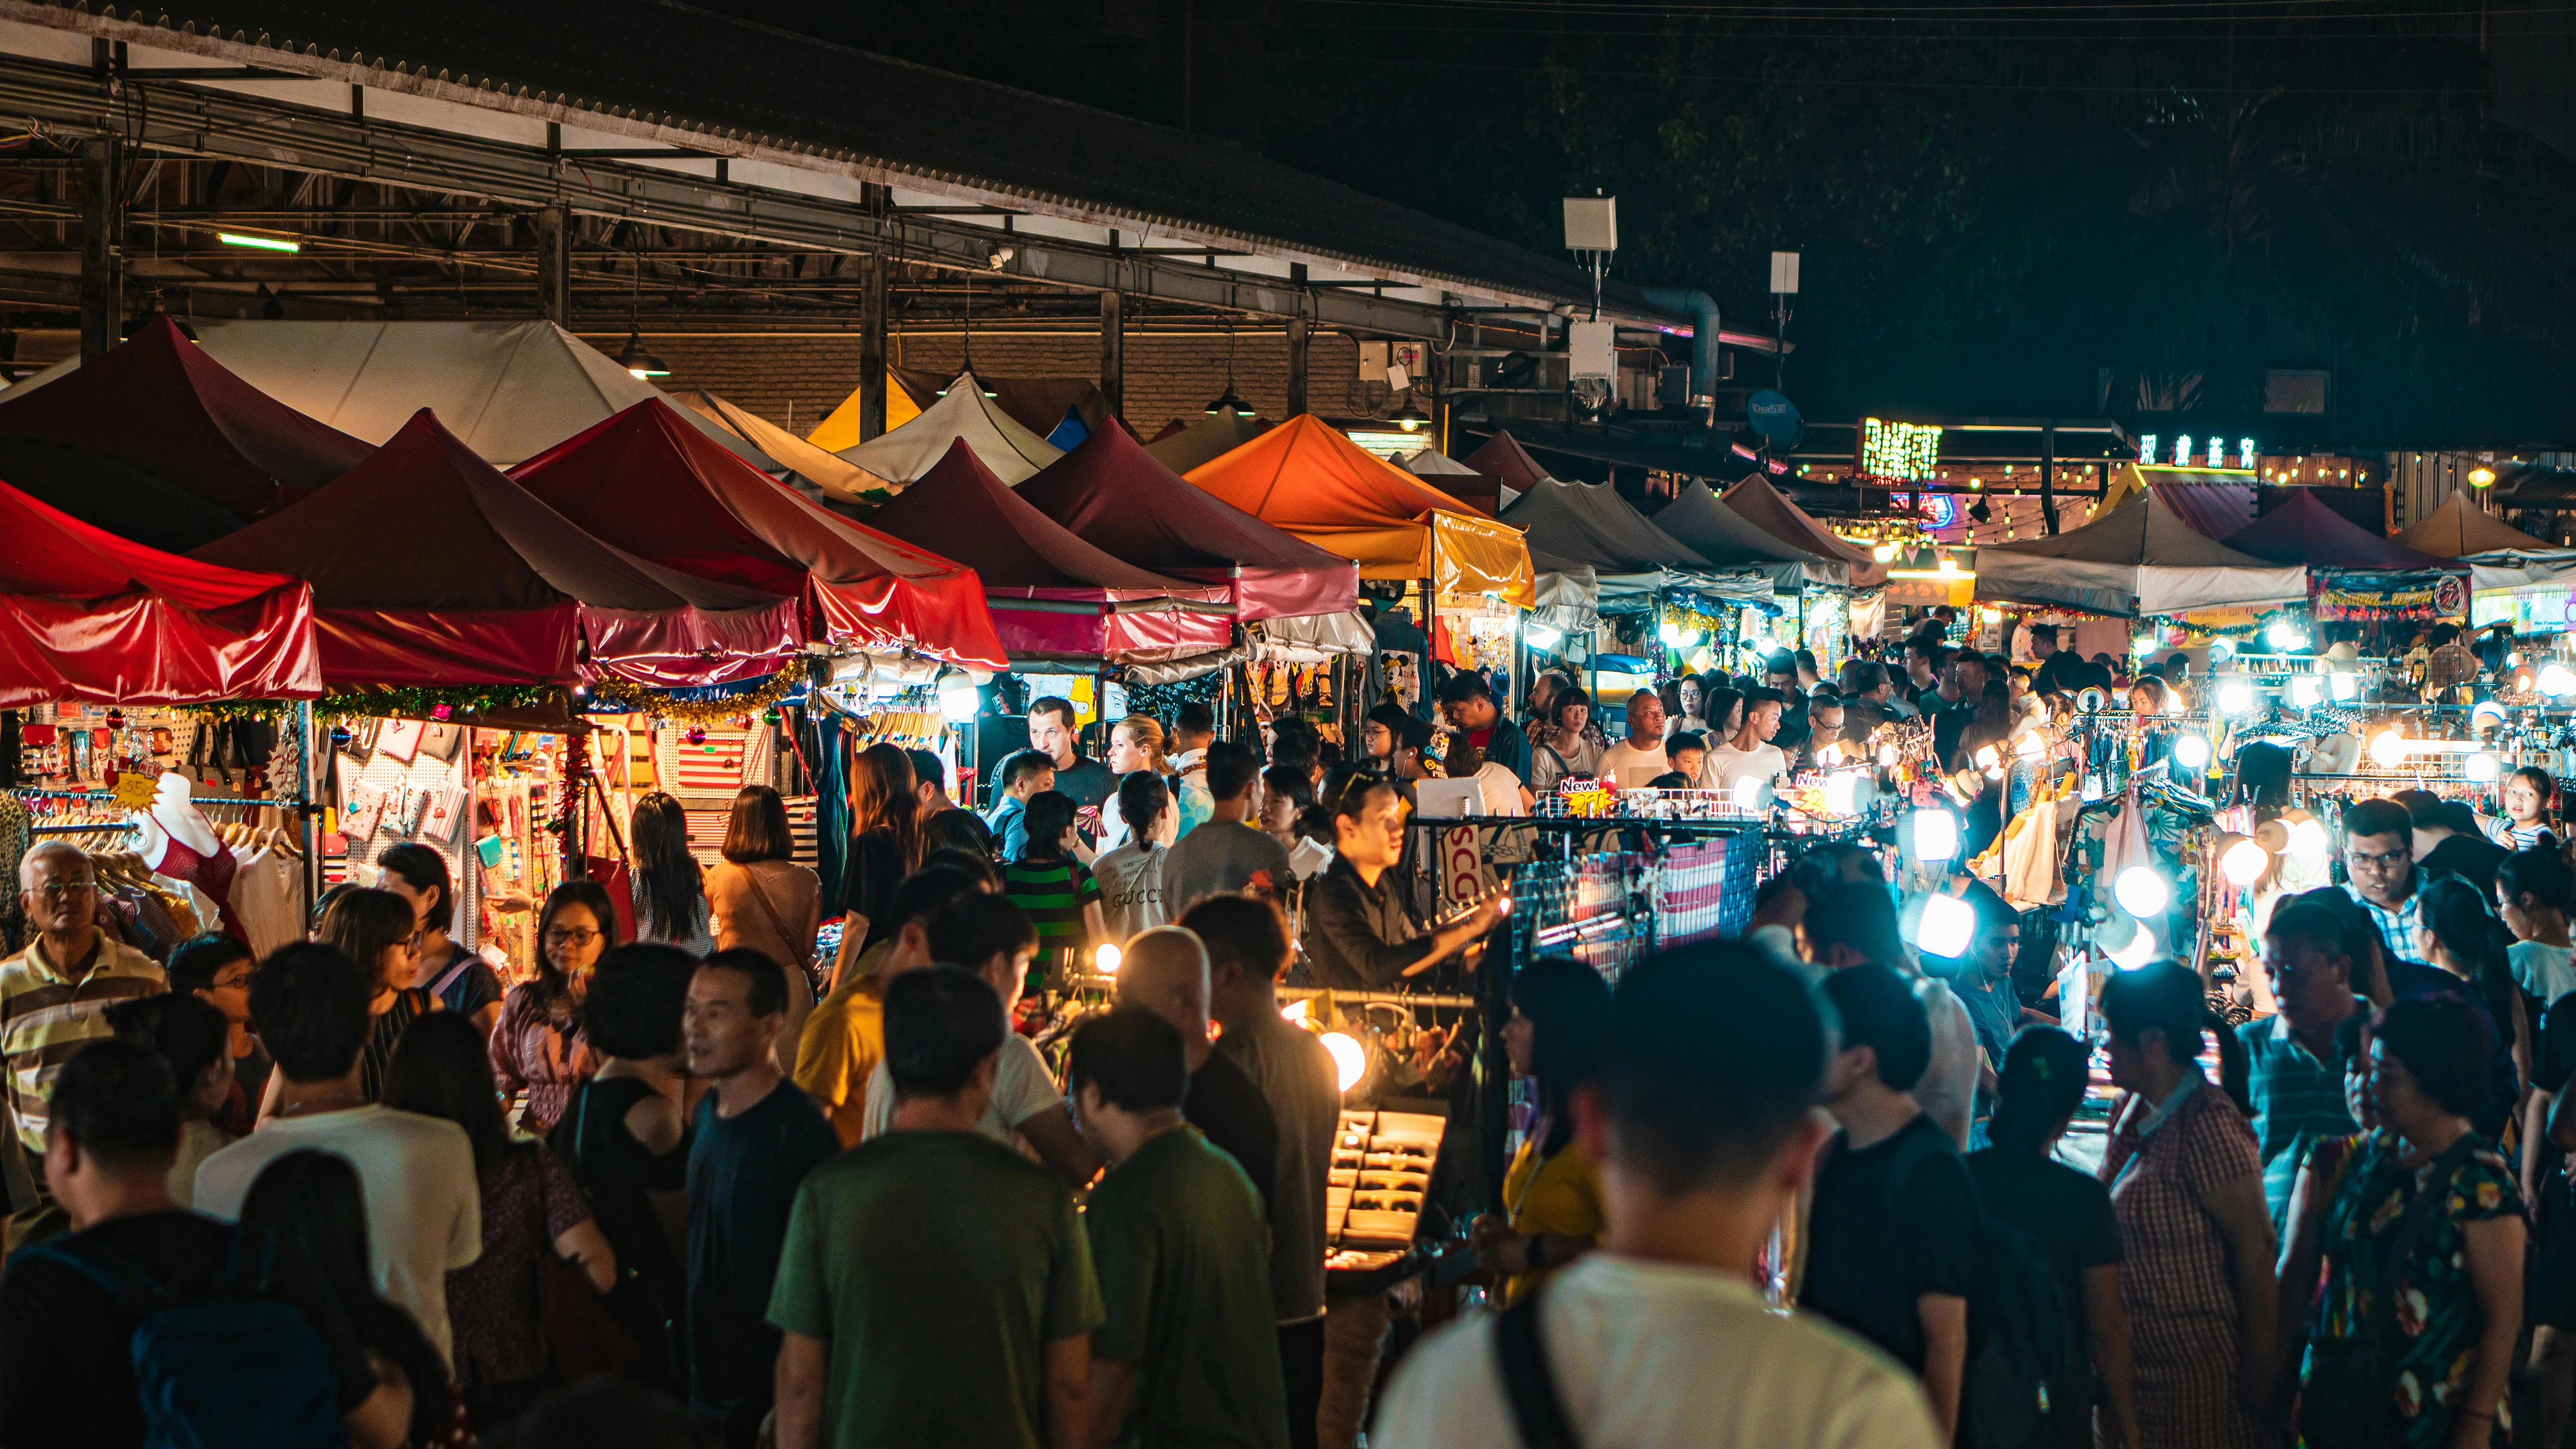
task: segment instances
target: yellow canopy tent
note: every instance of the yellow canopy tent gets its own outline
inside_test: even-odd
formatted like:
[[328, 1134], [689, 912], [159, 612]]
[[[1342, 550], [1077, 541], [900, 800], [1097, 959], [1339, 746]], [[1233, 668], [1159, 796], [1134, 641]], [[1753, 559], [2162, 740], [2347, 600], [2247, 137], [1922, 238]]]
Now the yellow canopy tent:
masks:
[[[855, 387], [834, 410], [804, 440], [825, 452], [837, 453], [864, 442], [860, 427], [860, 392]], [[898, 428], [920, 416], [923, 409], [893, 375], [890, 368], [886, 400], [886, 431]]]
[[1223, 500], [1313, 544], [1357, 561], [1363, 579], [1433, 579], [1440, 595], [1463, 598], [1491, 594], [1519, 607], [1535, 607], [1535, 573], [1523, 533], [1430, 486], [1362, 449], [1347, 436], [1312, 415], [1300, 415], [1186, 474], [1187, 480]]

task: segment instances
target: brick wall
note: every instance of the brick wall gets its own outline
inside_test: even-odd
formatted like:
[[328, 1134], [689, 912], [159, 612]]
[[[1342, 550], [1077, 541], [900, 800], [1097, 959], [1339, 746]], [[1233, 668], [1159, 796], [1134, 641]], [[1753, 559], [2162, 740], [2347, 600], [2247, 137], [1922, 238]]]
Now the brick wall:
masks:
[[[808, 432], [857, 387], [860, 347], [856, 331], [840, 335], [763, 336], [648, 333], [647, 343], [673, 370], [656, 384], [672, 392], [702, 388], [799, 434]], [[1224, 335], [1131, 335], [1125, 341], [1126, 421], [1148, 439], [1172, 419], [1196, 420], [1226, 385], [1228, 342]], [[991, 377], [1099, 377], [1099, 343], [1096, 335], [977, 335], [973, 344], [977, 369]], [[1387, 405], [1384, 380], [1364, 382], [1358, 377], [1358, 343], [1347, 335], [1318, 334], [1309, 342], [1309, 406], [1331, 416], [1367, 416]], [[1245, 335], [1235, 342], [1234, 385], [1269, 420], [1286, 417], [1286, 346], [1282, 336]], [[956, 368], [963, 362], [962, 339], [956, 335], [896, 335], [889, 339], [889, 361], [901, 366], [937, 370]], [[587, 340], [613, 354], [624, 335], [584, 334]]]

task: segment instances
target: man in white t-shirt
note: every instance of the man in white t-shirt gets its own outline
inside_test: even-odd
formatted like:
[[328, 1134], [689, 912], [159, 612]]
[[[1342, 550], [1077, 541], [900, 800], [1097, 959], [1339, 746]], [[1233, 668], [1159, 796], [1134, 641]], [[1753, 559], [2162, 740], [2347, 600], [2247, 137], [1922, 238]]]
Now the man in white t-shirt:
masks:
[[[979, 1130], [993, 1141], [1017, 1148], [1022, 1143], [1077, 1188], [1089, 1182], [1101, 1165], [1082, 1141], [1066, 1109], [1064, 1094], [1029, 1039], [1014, 1030], [1004, 1032], [992, 1094], [979, 1120]], [[932, 961], [973, 971], [990, 982], [1006, 1004], [1018, 1002], [1038, 940], [1034, 925], [1016, 904], [994, 895], [977, 895], [950, 905], [930, 920], [926, 935]], [[889, 1068], [882, 1059], [875, 1066], [868, 1085], [863, 1141], [891, 1130], [898, 1105]]]
[[368, 1103], [361, 1088], [362, 1052], [371, 1031], [372, 981], [339, 949], [313, 942], [282, 948], [258, 966], [250, 986], [250, 1009], [282, 1084], [276, 1111], [252, 1135], [208, 1157], [196, 1170], [195, 1210], [232, 1221], [262, 1170], [287, 1153], [310, 1149], [346, 1158], [358, 1172], [366, 1203], [371, 1271], [384, 1297], [410, 1311], [443, 1356], [451, 1354], [452, 1337], [445, 1296], [446, 1274], [473, 1264], [481, 1253], [480, 1201], [472, 1149], [464, 1130], [450, 1121]]
[[1606, 749], [1598, 767], [1600, 774], [1614, 781], [1621, 790], [1642, 788], [1669, 771], [1664, 744], [1665, 710], [1659, 695], [1651, 690], [1640, 689], [1632, 695], [1626, 707], [1627, 737]]
[[1750, 777], [1771, 786], [1789, 769], [1785, 753], [1769, 742], [1779, 733], [1785, 700], [1775, 691], [1758, 687], [1746, 692], [1742, 726], [1733, 740], [1710, 751], [1701, 773], [1712, 789], [1732, 792], [1739, 780]]
[[[1597, 1167], [1606, 1228], [1601, 1245], [1523, 1298], [1567, 1442], [1647, 1449], [1936, 1449], [1941, 1444], [1920, 1385], [1885, 1355], [1811, 1316], [1773, 1314], [1746, 1271], [1812, 1174], [1824, 1127], [1815, 1111], [1828, 1061], [1827, 1031], [1814, 993], [1799, 976], [1744, 943], [1722, 942], [1675, 951], [1632, 968], [1617, 985], [1599, 1085], [1580, 1087], [1571, 1101], [1578, 1143]], [[1374, 1449], [1477, 1449], [1542, 1440], [1517, 1414], [1499, 1379], [1497, 1332], [1521, 1307], [1452, 1324], [1415, 1348], [1396, 1375], [1369, 1439]]]

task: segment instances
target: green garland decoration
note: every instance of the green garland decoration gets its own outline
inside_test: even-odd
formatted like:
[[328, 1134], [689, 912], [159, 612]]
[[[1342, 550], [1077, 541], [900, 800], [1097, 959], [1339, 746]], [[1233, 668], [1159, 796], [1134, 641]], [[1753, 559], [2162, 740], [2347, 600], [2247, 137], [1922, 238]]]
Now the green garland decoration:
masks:
[[[373, 686], [333, 691], [309, 702], [317, 718], [370, 717], [400, 717], [440, 720], [511, 710], [562, 708], [566, 691], [556, 686], [485, 685], [443, 686]], [[206, 719], [264, 719], [284, 716], [302, 701], [253, 699], [181, 707], [178, 712]]]
[[665, 691], [619, 681], [595, 687], [588, 707], [595, 712], [600, 705], [611, 701], [652, 717], [682, 723], [702, 724], [739, 717], [757, 718], [776, 705], [806, 689], [807, 678], [805, 669], [791, 666], [779, 670], [749, 690], [710, 699], [684, 699]]

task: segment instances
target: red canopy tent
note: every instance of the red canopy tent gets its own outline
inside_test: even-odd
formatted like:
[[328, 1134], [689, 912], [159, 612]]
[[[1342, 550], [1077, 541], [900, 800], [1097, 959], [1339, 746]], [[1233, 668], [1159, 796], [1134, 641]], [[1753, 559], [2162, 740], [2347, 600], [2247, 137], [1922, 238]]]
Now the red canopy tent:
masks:
[[66, 700], [143, 705], [195, 704], [231, 699], [317, 697], [323, 688], [310, 587], [297, 579], [199, 562], [117, 538], [0, 483], [0, 708]]
[[1876, 560], [1871, 553], [1848, 543], [1820, 525], [1757, 473], [1743, 478], [1726, 489], [1720, 500], [1753, 524], [1794, 547], [1825, 558], [1843, 560], [1851, 565], [1850, 585], [1856, 588], [1872, 587], [1886, 580], [1887, 565]]
[[922, 477], [871, 516], [870, 524], [897, 538], [965, 562], [980, 576], [1004, 645], [1014, 659], [1050, 656], [1135, 662], [1170, 660], [1221, 649], [1231, 641], [1233, 619], [1225, 585], [1185, 583], [1121, 561], [1066, 530], [1003, 484], [961, 439]]
[[1528, 493], [1537, 483], [1552, 477], [1508, 431], [1501, 431], [1459, 461], [1471, 472], [1500, 478], [1502, 486], [1516, 494]]
[[1294, 537], [1190, 484], [1153, 457], [1122, 428], [1103, 428], [1015, 489], [1019, 497], [1080, 538], [1116, 558], [1180, 578], [1229, 584], [1239, 617], [1246, 622], [1349, 612], [1357, 603], [1357, 563]]
[[678, 572], [772, 593], [804, 595], [811, 628], [866, 648], [915, 652], [998, 671], [1007, 663], [976, 574], [956, 563], [825, 510], [744, 463], [656, 398], [620, 412], [510, 470], [511, 478], [594, 536]]
[[664, 689], [727, 683], [773, 674], [803, 648], [799, 600], [690, 576], [646, 561], [586, 533], [478, 457], [424, 409], [363, 464], [310, 498], [193, 553], [208, 562], [289, 572], [310, 581], [318, 608], [323, 674], [335, 685], [544, 684], [607, 676]]
[[2283, 503], [2221, 540], [2230, 547], [2273, 562], [2304, 564], [2311, 567], [2389, 571], [2428, 569], [2462, 570], [2458, 561], [2425, 553], [2361, 528], [2303, 489], [2291, 489]]
[[370, 445], [274, 400], [217, 363], [163, 315], [150, 320], [134, 337], [96, 359], [38, 386], [12, 389], [0, 401], [0, 439], [48, 442], [103, 455], [145, 469], [247, 521], [267, 515], [348, 472], [373, 451]]

